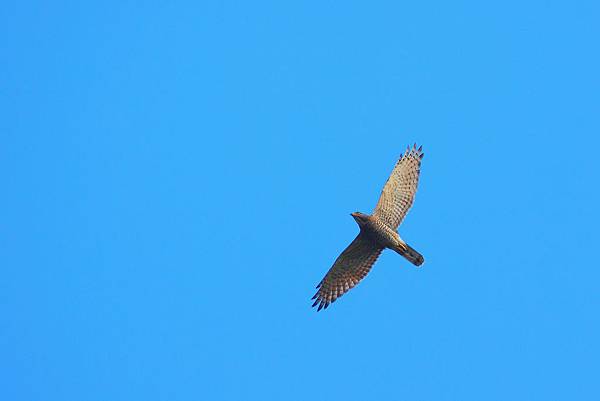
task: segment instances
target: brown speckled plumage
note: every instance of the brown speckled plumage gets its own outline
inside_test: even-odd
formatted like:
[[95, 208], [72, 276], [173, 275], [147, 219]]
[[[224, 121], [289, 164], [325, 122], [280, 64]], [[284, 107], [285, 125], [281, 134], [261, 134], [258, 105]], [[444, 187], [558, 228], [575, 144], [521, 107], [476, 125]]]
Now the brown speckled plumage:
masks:
[[415, 146], [408, 148], [396, 164], [382, 191], [381, 196], [371, 216], [357, 212], [352, 214], [360, 228], [360, 233], [344, 251], [338, 257], [329, 271], [317, 286], [318, 290], [314, 297], [315, 301], [312, 306], [318, 306], [318, 310], [327, 307], [352, 288], [367, 275], [381, 253], [386, 248], [392, 249], [419, 267], [424, 261], [422, 256], [402, 240], [396, 231], [409, 210], [413, 203], [418, 183], [421, 161], [423, 157], [422, 149]]

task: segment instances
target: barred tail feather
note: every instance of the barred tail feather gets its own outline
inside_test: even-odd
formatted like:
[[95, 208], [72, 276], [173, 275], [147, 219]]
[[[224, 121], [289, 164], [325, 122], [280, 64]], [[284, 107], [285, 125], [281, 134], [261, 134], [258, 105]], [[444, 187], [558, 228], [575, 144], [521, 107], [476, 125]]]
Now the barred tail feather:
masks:
[[418, 252], [414, 249], [408, 245], [406, 245], [407, 250], [399, 253], [409, 261], [415, 265], [415, 266], [419, 266], [423, 264], [424, 262], [424, 257]]

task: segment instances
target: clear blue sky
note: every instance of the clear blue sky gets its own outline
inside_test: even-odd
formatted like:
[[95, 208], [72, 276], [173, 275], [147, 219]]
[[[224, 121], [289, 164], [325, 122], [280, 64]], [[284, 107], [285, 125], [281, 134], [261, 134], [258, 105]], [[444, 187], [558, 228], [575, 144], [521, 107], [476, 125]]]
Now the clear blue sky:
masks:
[[[47, 2], [7, 1], [0, 12], [0, 252], [0, 399], [8, 401], [345, 400], [599, 400], [600, 355], [599, 169], [600, 124], [600, 6], [594, 1], [333, 2], [324, 0], [303, 2], [261, 1]], [[413, 141], [424, 145], [425, 155], [416, 203], [399, 232], [427, 259], [420, 271], [392, 252], [386, 251], [367, 279], [324, 312], [310, 308], [314, 287], [358, 230], [349, 212], [371, 211], [398, 156]]]

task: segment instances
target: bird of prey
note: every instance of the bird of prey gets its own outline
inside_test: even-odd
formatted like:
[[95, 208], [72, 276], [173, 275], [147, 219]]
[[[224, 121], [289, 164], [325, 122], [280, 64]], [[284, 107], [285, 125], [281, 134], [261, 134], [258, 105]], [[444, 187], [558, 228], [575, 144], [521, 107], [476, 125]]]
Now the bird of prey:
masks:
[[360, 233], [339, 256], [329, 271], [317, 286], [318, 292], [312, 297], [315, 301], [312, 306], [318, 306], [318, 311], [329, 306], [366, 276], [383, 250], [388, 248], [398, 253], [416, 266], [422, 265], [424, 260], [423, 256], [401, 239], [396, 231], [412, 205], [416, 193], [420, 170], [421, 161], [423, 157], [422, 146], [417, 149], [416, 143], [412, 148], [408, 147], [396, 164], [382, 191], [380, 198], [372, 214], [368, 215], [358, 212], [350, 213], [360, 227]]

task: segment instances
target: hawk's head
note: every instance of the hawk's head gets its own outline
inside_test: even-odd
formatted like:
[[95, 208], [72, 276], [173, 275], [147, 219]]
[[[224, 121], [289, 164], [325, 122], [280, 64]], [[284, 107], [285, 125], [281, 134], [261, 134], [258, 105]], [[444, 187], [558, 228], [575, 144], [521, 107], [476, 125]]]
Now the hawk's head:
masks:
[[353, 212], [355, 213], [351, 213], [351, 215], [360, 226], [361, 226], [367, 223], [369, 216], [363, 213], [359, 212]]

